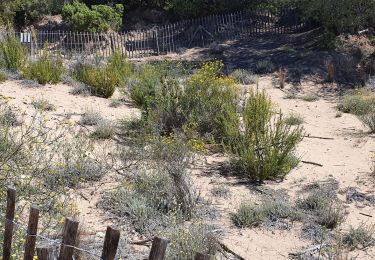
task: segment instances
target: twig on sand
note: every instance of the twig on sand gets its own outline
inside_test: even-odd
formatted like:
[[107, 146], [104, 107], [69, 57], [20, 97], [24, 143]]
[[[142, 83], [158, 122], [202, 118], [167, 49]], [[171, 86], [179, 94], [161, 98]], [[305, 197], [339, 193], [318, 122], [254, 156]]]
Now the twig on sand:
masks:
[[289, 253], [289, 256], [295, 257], [299, 257], [302, 256], [306, 254], [313, 254], [315, 252], [319, 251], [323, 248], [329, 246], [328, 244], [318, 244], [320, 245], [316, 245], [306, 249], [306, 250], [298, 252], [293, 252]]
[[143, 240], [137, 241], [131, 241], [128, 243], [135, 245], [145, 245], [153, 240], [152, 238], [148, 238]]
[[223, 250], [224, 250], [229, 253], [233, 255], [238, 259], [240, 260], [244, 260], [246, 259], [236, 253], [227, 246], [222, 242], [219, 242], [219, 243]]
[[367, 214], [361, 212], [358, 214], [364, 215], [362, 216], [372, 217], [374, 216]]
[[334, 140], [334, 138], [328, 137], [313, 136], [309, 135], [306, 135], [303, 137], [308, 138], [317, 139], [330, 140]]
[[319, 163], [308, 161], [301, 161], [302, 163], [309, 164], [321, 167], [323, 167], [323, 165]]

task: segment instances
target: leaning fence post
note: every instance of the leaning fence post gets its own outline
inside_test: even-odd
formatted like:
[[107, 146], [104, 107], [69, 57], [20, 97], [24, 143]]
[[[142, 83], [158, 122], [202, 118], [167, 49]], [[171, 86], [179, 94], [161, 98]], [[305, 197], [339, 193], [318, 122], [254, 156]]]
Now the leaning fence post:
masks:
[[211, 256], [211, 255], [199, 253], [196, 253], [194, 259], [195, 260], [208, 260], [212, 259]]
[[39, 209], [36, 205], [32, 205], [30, 209], [30, 212], [28, 225], [26, 242], [25, 243], [24, 260], [33, 260], [33, 259], [35, 252], [35, 247], [37, 231], [39, 215]]
[[150, 253], [149, 258], [149, 260], [163, 260], [165, 256], [165, 254], [169, 241], [165, 239], [157, 237], [154, 237]]
[[71, 260], [73, 255], [74, 250], [73, 246], [74, 247], [76, 240], [78, 229], [79, 222], [72, 218], [66, 218], [64, 227], [62, 244], [61, 244], [59, 256], [58, 260]]
[[115, 258], [118, 245], [120, 237], [120, 231], [117, 229], [116, 229], [109, 226], [108, 225], [106, 233], [103, 247], [102, 254], [101, 258], [104, 260], [114, 260]]
[[11, 250], [13, 231], [14, 224], [13, 221], [14, 221], [15, 209], [16, 191], [14, 188], [8, 187], [7, 192], [7, 204], [5, 220], [4, 240], [3, 243], [3, 260], [9, 260], [11, 255]]
[[50, 253], [51, 247], [46, 245], [47, 246], [37, 246], [37, 254], [38, 260], [49, 260], [50, 258]]

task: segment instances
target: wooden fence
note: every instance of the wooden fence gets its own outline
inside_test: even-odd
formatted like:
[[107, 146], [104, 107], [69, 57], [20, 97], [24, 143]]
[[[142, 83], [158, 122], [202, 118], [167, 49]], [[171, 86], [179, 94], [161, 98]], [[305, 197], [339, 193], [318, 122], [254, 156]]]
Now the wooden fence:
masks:
[[[301, 32], [308, 28], [308, 24], [301, 20], [301, 17], [297, 9], [291, 8], [285, 8], [274, 12], [268, 11], [244, 11], [228, 14], [210, 16], [196, 19], [188, 20], [144, 30], [136, 30], [117, 33], [95, 33], [85, 32], [51, 31], [20, 32], [16, 33], [22, 43], [28, 47], [31, 55], [40, 55], [47, 42], [49, 52], [56, 52], [68, 58], [72, 55], [78, 54], [87, 56], [92, 55], [97, 55], [101, 57], [109, 57], [113, 52], [117, 51], [130, 58], [158, 55], [176, 52], [185, 48], [200, 47], [206, 46], [214, 41], [219, 42], [238, 39], [242, 37], [256, 36], [269, 33], [274, 34], [284, 34]], [[6, 33], [0, 33], [0, 41]]]
[[[75, 246], [78, 232], [79, 222], [73, 218], [66, 218], [62, 236], [62, 241], [58, 243], [59, 248], [58, 257], [55, 251], [56, 245], [50, 243], [56, 241], [37, 234], [39, 217], [39, 208], [35, 205], [31, 205], [28, 226], [24, 228], [27, 234], [24, 245], [24, 260], [34, 260], [36, 241], [38, 237], [49, 243], [37, 245], [36, 250], [36, 254], [39, 260], [74, 260], [74, 251], [80, 251], [86, 253], [91, 259], [112, 260], [116, 259], [116, 253], [120, 238], [120, 229], [108, 226], [106, 232], [101, 255], [97, 255], [92, 252]], [[3, 250], [2, 260], [10, 260], [12, 255], [12, 241], [14, 230], [14, 226], [23, 226], [14, 221], [15, 214], [16, 190], [13, 188], [8, 188], [4, 231]], [[151, 260], [164, 260], [169, 241], [155, 236], [152, 240], [152, 244], [148, 259]], [[196, 253], [195, 260], [210, 260], [213, 256]]]

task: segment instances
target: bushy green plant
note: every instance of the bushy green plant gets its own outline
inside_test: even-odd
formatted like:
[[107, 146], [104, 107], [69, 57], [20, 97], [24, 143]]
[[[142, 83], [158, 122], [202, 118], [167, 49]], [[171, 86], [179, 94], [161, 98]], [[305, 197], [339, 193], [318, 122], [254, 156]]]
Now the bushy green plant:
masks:
[[0, 65], [11, 71], [16, 71], [22, 68], [26, 60], [26, 51], [24, 47], [22, 45], [18, 38], [13, 35], [10, 34], [5, 37], [5, 39], [0, 42]]
[[304, 101], [309, 102], [314, 102], [320, 99], [319, 98], [316, 94], [310, 93], [308, 93], [304, 95], [300, 98]]
[[358, 116], [358, 117], [362, 122], [363, 124], [369, 128], [371, 133], [375, 133], [375, 107], [372, 107], [371, 110], [367, 113], [363, 115]]
[[118, 30], [121, 24], [124, 8], [122, 4], [116, 4], [113, 8], [109, 6], [105, 5], [92, 5], [91, 8], [85, 4], [75, 0], [71, 3], [65, 4], [62, 10], [62, 14], [63, 18], [72, 29], [76, 31], [104, 32], [110, 30]]
[[60, 57], [54, 58], [50, 57], [48, 50], [46, 49], [44, 53], [38, 60], [34, 62], [30, 61], [22, 70], [25, 78], [35, 80], [40, 84], [44, 85], [48, 83], [55, 84], [59, 83], [63, 74], [65, 70], [64, 68], [62, 59]]
[[193, 129], [204, 136], [207, 135], [211, 136], [219, 142], [226, 141], [227, 137], [233, 134], [232, 132], [236, 130], [239, 125], [239, 119], [237, 114], [238, 96], [238, 89], [233, 79], [229, 77], [225, 77], [221, 76], [223, 66], [223, 62], [208, 62], [203, 65], [202, 68], [189, 79], [184, 90], [184, 96], [182, 102], [182, 108], [187, 118], [188, 124], [188, 128]]
[[98, 125], [103, 119], [99, 112], [91, 111], [93, 110], [87, 110], [82, 116], [80, 122], [80, 124], [90, 126]]
[[255, 72], [258, 73], [262, 74], [269, 73], [273, 72], [275, 70], [275, 66], [272, 61], [268, 59], [264, 59], [257, 62], [255, 68]]
[[74, 71], [74, 75], [75, 79], [84, 83], [84, 86], [80, 86], [80, 88], [87, 92], [86, 87], [87, 85], [90, 89], [91, 94], [101, 97], [108, 98], [112, 96], [117, 88], [125, 85], [129, 78], [132, 72], [131, 65], [120, 53], [116, 52], [111, 56], [109, 57], [108, 62], [104, 65], [100, 65], [78, 64]]
[[242, 115], [244, 123], [244, 130], [237, 130], [237, 132], [231, 139], [227, 148], [232, 155], [232, 160], [239, 168], [243, 174], [253, 181], [262, 181], [268, 179], [272, 179], [283, 178], [293, 168], [292, 157], [297, 144], [302, 140], [303, 134], [303, 128], [298, 126], [293, 128], [286, 124], [281, 113], [277, 114], [273, 111], [273, 106], [271, 100], [264, 91], [252, 90], [246, 103]]
[[375, 107], [375, 97], [371, 90], [365, 89], [359, 89], [352, 93], [347, 94], [343, 96], [339, 103], [337, 107], [339, 111], [346, 113], [350, 113], [358, 116], [367, 114], [368, 112], [372, 110], [373, 107]]

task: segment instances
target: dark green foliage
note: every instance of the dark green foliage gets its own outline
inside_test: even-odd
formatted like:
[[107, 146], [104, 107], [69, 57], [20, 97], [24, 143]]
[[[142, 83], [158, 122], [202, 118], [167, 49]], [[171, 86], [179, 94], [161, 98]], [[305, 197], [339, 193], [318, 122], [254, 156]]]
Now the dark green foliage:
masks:
[[78, 31], [103, 32], [110, 30], [118, 30], [121, 25], [123, 12], [124, 10], [123, 5], [117, 3], [114, 8], [104, 5], [95, 5], [91, 6], [91, 8], [84, 4], [74, 0], [73, 3], [64, 5], [62, 11], [63, 19], [67, 22], [71, 29]]
[[303, 134], [303, 128], [299, 127], [292, 127], [286, 124], [281, 113], [277, 115], [273, 110], [272, 103], [268, 96], [263, 92], [255, 90], [251, 91], [242, 114], [244, 123], [244, 127], [243, 131], [239, 130], [231, 139], [227, 149], [233, 156], [233, 160], [245, 176], [254, 181], [262, 181], [268, 179], [276, 179], [283, 178], [294, 167], [293, 153], [298, 143], [302, 140]]
[[24, 77], [28, 79], [36, 80], [40, 84], [44, 85], [48, 83], [55, 84], [59, 83], [63, 74], [65, 70], [64, 68], [62, 59], [59, 57], [56, 58], [50, 57], [49, 52], [46, 50], [42, 56], [38, 60], [34, 62], [30, 62], [22, 69]]
[[0, 65], [11, 71], [16, 71], [22, 68], [23, 65], [26, 60], [26, 51], [25, 49], [20, 42], [15, 36], [9, 35], [5, 37], [5, 39], [1, 42], [0, 43]]

